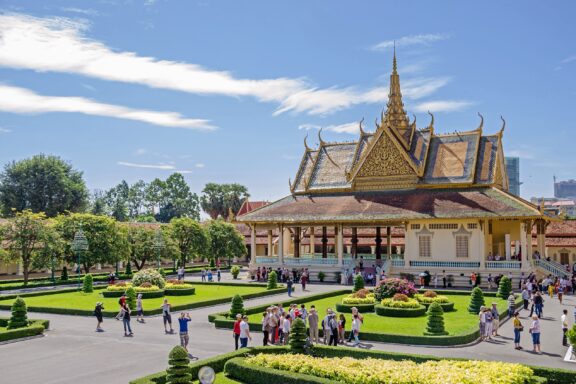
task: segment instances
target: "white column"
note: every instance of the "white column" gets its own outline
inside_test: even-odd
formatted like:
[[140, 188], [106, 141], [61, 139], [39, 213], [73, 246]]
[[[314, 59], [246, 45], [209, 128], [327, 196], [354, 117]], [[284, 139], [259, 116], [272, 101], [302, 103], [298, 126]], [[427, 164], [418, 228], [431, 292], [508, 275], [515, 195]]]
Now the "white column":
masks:
[[314, 227], [310, 227], [309, 230], [310, 234], [309, 236], [310, 244], [309, 248], [310, 254], [314, 254], [315, 252], [315, 240]]
[[272, 238], [273, 234], [272, 230], [268, 230], [268, 251], [268, 255], [269, 257], [273, 256], [273, 243]]
[[251, 262], [254, 263], [256, 262], [256, 224], [253, 224], [251, 227]]
[[508, 234], [505, 234], [505, 256], [507, 261], [511, 260], [511, 241], [510, 234], [506, 233]]
[[479, 246], [478, 251], [480, 259], [480, 270], [484, 270], [486, 266], [485, 264], [486, 258], [486, 237], [485, 233], [486, 233], [488, 229], [485, 224], [484, 226], [479, 226], [484, 229], [482, 230], [478, 230], [479, 232]]
[[337, 248], [338, 264], [341, 267], [343, 264], [343, 229], [341, 224], [340, 223], [337, 227], [337, 240], [336, 244]]
[[280, 264], [284, 263], [283, 257], [284, 259], [284, 229], [283, 225], [280, 225], [279, 228], [278, 248], [278, 260]]
[[525, 223], [521, 223], [520, 226], [520, 236], [521, 258], [521, 271], [528, 271], [530, 270], [530, 266], [528, 253], [527, 236], [527, 228], [526, 230], [527, 225]]

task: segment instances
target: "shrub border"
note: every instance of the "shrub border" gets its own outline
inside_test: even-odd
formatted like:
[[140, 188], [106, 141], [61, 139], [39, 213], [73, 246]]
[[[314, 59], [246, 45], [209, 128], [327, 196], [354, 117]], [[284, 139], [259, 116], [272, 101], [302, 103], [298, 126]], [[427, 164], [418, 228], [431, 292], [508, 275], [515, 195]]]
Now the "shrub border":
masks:
[[195, 293], [195, 287], [190, 287], [192, 288], [174, 289], [164, 289], [164, 292], [165, 296], [179, 296], [194, 295]]
[[387, 307], [379, 304], [375, 306], [376, 314], [380, 316], [393, 317], [417, 317], [424, 316], [426, 312], [426, 307], [420, 303], [418, 308], [403, 308]]
[[[438, 303], [442, 308], [444, 312], [450, 312], [454, 311], [455, 302], [449, 302], [447, 303]], [[432, 304], [419, 302], [421, 305], [425, 306], [425, 307], [427, 311], [428, 307]]]
[[[24, 328], [20, 328], [8, 330], [0, 332], [0, 342], [35, 336], [43, 334], [45, 330], [49, 328], [49, 320], [29, 320], [29, 326]], [[5, 327], [10, 319], [8, 318], [0, 318], [0, 326]]]
[[[136, 294], [142, 294], [142, 299], [164, 297], [165, 293], [165, 290], [146, 291], [140, 292], [139, 292], [135, 289], [136, 290]], [[113, 298], [120, 297], [125, 293], [128, 288], [126, 290], [122, 291], [111, 291], [103, 290], [101, 293], [104, 298]]]
[[224, 371], [234, 379], [247, 383], [254, 384], [267, 384], [271, 383], [294, 384], [310, 383], [311, 384], [331, 384], [339, 382], [332, 379], [323, 378], [311, 375], [281, 370], [253, 365], [247, 364], [244, 358], [237, 357], [227, 361], [224, 367]]
[[344, 313], [350, 313], [352, 312], [352, 308], [355, 307], [359, 310], [360, 313], [363, 313], [374, 312], [376, 304], [348, 304], [338, 303], [335, 305], [336, 311]]

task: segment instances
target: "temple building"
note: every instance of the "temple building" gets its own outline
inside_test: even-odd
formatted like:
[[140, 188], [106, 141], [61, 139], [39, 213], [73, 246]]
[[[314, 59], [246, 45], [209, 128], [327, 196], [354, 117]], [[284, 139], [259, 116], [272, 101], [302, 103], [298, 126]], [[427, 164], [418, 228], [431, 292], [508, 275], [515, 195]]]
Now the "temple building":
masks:
[[[550, 265], [532, 255], [546, 255], [545, 234], [547, 225], [556, 219], [540, 207], [510, 193], [502, 142], [505, 125], [503, 118], [500, 130], [492, 134], [484, 134], [483, 117], [476, 129], [448, 134], [435, 134], [434, 115], [427, 126], [418, 130], [415, 117], [412, 121], [404, 109], [395, 53], [387, 105], [376, 124], [375, 132], [367, 132], [359, 122], [359, 136], [355, 142], [325, 142], [319, 132], [319, 146], [311, 149], [304, 139], [304, 152], [288, 196], [237, 216], [235, 221], [250, 226], [250, 252], [251, 268], [262, 266], [270, 267], [309, 268], [313, 275], [320, 270], [332, 275], [358, 266], [360, 260], [364, 266], [381, 265], [388, 275], [415, 274], [427, 270], [432, 273], [443, 272], [463, 276], [472, 272], [521, 274], [534, 270], [558, 272]], [[533, 227], [536, 231], [536, 245], [531, 244]], [[266, 242], [259, 248], [258, 241]]]

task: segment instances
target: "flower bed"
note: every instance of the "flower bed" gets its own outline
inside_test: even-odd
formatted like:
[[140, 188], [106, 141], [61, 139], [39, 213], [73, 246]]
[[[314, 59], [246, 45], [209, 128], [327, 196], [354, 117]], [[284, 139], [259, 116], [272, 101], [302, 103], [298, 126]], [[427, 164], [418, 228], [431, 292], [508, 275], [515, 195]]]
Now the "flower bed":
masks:
[[176, 283], [168, 281], [166, 284], [164, 292], [168, 296], [180, 296], [191, 295], [195, 294], [195, 289], [193, 285], [185, 283], [179, 282]]
[[374, 306], [376, 302], [375, 295], [367, 289], [361, 289], [343, 298], [341, 303], [336, 304], [336, 310], [340, 312], [351, 313], [351, 308], [357, 307], [359, 311], [364, 312], [374, 312]]
[[376, 313], [381, 316], [400, 317], [416, 317], [423, 316], [426, 311], [426, 307], [420, 303], [415, 299], [406, 298], [405, 300], [399, 299], [395, 299], [398, 297], [398, 293], [394, 298], [383, 299], [380, 305], [375, 306]]
[[[414, 297], [418, 302], [426, 307], [426, 309], [434, 302], [439, 303], [444, 312], [454, 311], [454, 303], [449, 301], [448, 297], [440, 295], [431, 296], [432, 295], [418, 294], [414, 295]], [[432, 292], [431, 290], [426, 292]]]
[[[245, 359], [238, 358], [230, 360], [225, 367], [227, 374], [242, 381], [257, 384], [270, 382], [271, 374], [278, 374], [278, 379], [273, 381], [286, 383], [291, 382], [310, 382], [314, 383], [337, 382], [347, 384], [367, 384], [378, 383], [401, 384], [415, 383], [438, 384], [465, 384], [488, 383], [530, 384], [543, 382], [541, 378], [536, 377], [532, 369], [523, 365], [511, 363], [483, 361], [457, 361], [451, 360], [429, 361], [418, 363], [411, 361], [400, 361], [369, 358], [359, 360], [351, 357], [335, 358], [322, 358], [298, 354], [259, 354]], [[292, 377], [292, 374], [310, 376], [308, 380], [303, 377], [294, 377], [288, 382], [284, 377]], [[248, 369], [252, 367], [260, 367], [276, 371], [261, 371]]]
[[[142, 294], [142, 298], [155, 298], [164, 296], [164, 290], [160, 289], [159, 287], [154, 285], [148, 286], [142, 286], [134, 287], [137, 294]], [[123, 284], [111, 285], [102, 292], [102, 296], [107, 298], [114, 297], [119, 297], [123, 295], [128, 288], [132, 287], [132, 284], [128, 283]]]
[[381, 280], [374, 290], [375, 295], [377, 300], [383, 300], [381, 299], [392, 297], [396, 294], [403, 294], [410, 297], [417, 293], [417, 289], [415, 288], [413, 283], [405, 279], [391, 278], [387, 278], [382, 280]]

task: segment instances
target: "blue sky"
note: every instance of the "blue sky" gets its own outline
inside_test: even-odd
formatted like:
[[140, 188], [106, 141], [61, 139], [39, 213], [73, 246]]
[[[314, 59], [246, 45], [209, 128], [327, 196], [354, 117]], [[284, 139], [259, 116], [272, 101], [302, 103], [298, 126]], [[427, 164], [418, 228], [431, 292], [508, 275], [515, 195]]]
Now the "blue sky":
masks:
[[428, 108], [436, 114], [436, 133], [472, 130], [478, 126], [477, 111], [485, 116], [484, 133], [497, 132], [502, 114], [507, 121], [504, 142], [505, 153], [521, 157], [522, 196], [552, 196], [552, 174], [562, 179], [576, 178], [575, 164], [576, 37], [575, 2], [519, 2], [402, 1], [311, 1], [269, 2], [144, 0], [44, 1], [0, 1], [0, 163], [28, 157], [41, 152], [61, 156], [83, 172], [90, 189], [106, 189], [125, 179], [129, 182], [167, 177], [172, 171], [181, 171], [197, 193], [206, 182], [237, 182], [247, 185], [254, 200], [279, 198], [288, 193], [288, 178], [293, 178], [302, 155], [304, 135], [310, 134], [309, 145], [317, 142], [317, 127], [324, 127], [323, 138], [328, 141], [355, 140], [358, 121], [364, 117], [369, 131], [385, 105], [392, 55], [391, 42], [396, 39], [398, 60], [406, 109], [417, 116], [420, 129], [428, 124]]

